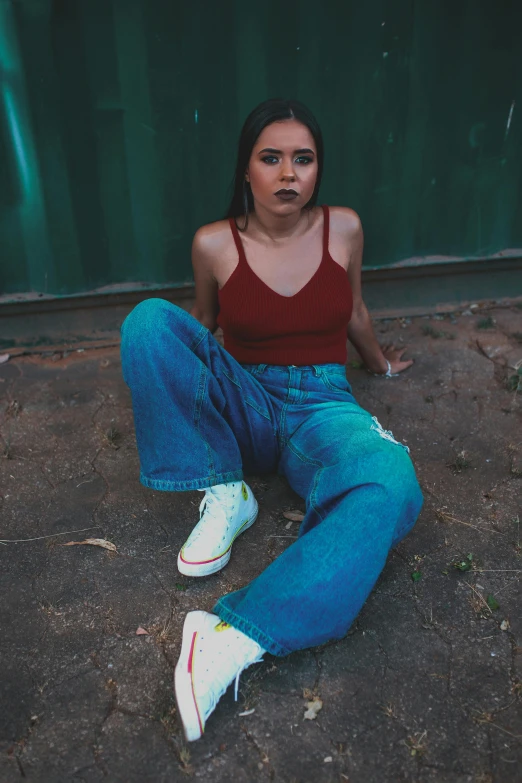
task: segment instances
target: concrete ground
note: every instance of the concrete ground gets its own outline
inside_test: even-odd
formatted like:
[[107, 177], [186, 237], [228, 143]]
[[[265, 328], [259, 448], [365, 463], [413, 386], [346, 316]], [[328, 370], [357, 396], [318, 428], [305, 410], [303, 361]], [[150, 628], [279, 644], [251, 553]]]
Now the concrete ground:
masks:
[[[235, 543], [230, 564], [219, 574], [196, 581], [178, 574], [176, 554], [198, 517], [199, 493], [162, 494], [140, 486], [130, 396], [122, 380], [117, 348], [19, 356], [0, 366], [0, 407], [1, 625], [0, 781], [75, 781], [246, 781], [385, 783], [514, 783], [522, 778], [522, 612], [520, 599], [522, 450], [521, 393], [516, 391], [516, 365], [522, 358], [522, 307], [481, 306], [452, 316], [381, 321], [375, 325], [380, 341], [407, 345], [416, 365], [402, 376], [385, 381], [348, 364], [348, 374], [358, 401], [409, 446], [427, 500], [417, 526], [391, 555], [373, 593], [345, 639], [280, 659], [271, 657], [242, 675], [238, 704], [229, 690], [210, 719], [203, 740], [187, 745], [183, 739], [173, 698], [172, 679], [185, 612], [197, 608], [210, 609], [218, 596], [246, 584], [291, 544], [298, 530], [282, 513], [305, 505], [279, 477], [248, 477], [261, 505], [257, 524]], [[90, 545], [66, 546], [90, 538], [106, 539], [116, 552]], [[314, 720], [304, 719], [308, 702], [323, 703]]]

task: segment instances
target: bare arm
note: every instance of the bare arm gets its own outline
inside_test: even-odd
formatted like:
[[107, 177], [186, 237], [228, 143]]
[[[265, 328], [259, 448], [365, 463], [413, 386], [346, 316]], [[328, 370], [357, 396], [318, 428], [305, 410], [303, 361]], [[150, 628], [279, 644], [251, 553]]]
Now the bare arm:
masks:
[[217, 327], [217, 316], [219, 311], [218, 296], [218, 285], [213, 272], [213, 243], [205, 227], [201, 227], [195, 234], [192, 246], [192, 261], [195, 283], [195, 302], [189, 313], [213, 333]]
[[357, 350], [369, 372], [386, 374], [388, 367], [387, 361], [390, 362], [392, 374], [401, 372], [413, 364], [413, 360], [401, 361], [405, 349], [396, 350], [393, 346], [382, 349], [378, 342], [374, 332], [371, 319], [362, 297], [361, 278], [362, 261], [364, 240], [362, 227], [359, 218], [351, 210], [347, 210], [350, 214], [347, 220], [348, 241], [352, 250], [348, 268], [348, 275], [352, 289], [353, 297], [353, 310], [347, 333], [348, 338]]

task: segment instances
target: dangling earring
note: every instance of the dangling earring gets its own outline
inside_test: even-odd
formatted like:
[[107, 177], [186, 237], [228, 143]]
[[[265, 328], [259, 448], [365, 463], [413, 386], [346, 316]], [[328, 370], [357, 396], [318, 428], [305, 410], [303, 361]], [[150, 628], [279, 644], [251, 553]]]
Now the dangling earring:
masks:
[[243, 206], [245, 217], [245, 223], [242, 231], [246, 230], [248, 222], [249, 207], [248, 200], [247, 184], [246, 180], [243, 180]]

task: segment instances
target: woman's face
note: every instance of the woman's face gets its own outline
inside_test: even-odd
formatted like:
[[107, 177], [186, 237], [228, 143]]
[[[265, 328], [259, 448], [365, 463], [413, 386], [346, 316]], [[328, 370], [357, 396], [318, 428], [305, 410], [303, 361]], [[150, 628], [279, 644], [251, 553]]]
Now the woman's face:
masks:
[[269, 211], [283, 215], [297, 212], [305, 206], [313, 194], [318, 172], [317, 149], [312, 135], [307, 127], [294, 119], [273, 123], [264, 128], [253, 148], [245, 178], [250, 183], [256, 208], [263, 207]]

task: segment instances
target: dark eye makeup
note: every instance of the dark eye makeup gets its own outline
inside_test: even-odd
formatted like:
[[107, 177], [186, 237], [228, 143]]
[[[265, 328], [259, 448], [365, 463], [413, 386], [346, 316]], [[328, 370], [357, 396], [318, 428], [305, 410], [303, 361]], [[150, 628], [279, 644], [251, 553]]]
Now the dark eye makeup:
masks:
[[[278, 158], [272, 155], [268, 156], [264, 156], [261, 160], [265, 163], [269, 165], [273, 165], [273, 164], [278, 162]], [[294, 160], [297, 162], [306, 165], [313, 162], [313, 158], [306, 156], [299, 156]]]

